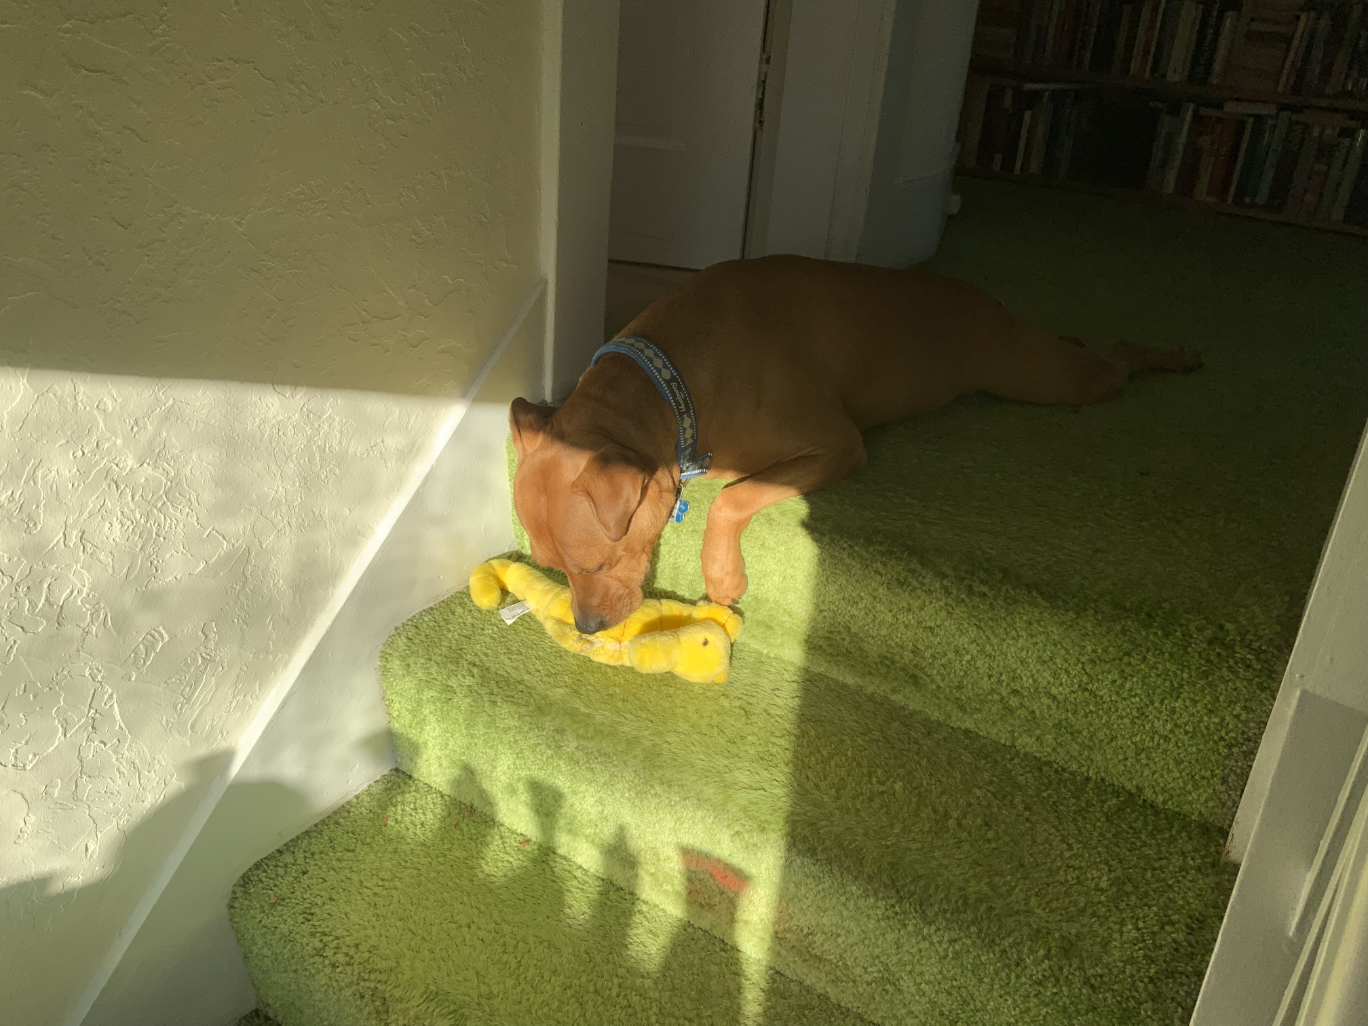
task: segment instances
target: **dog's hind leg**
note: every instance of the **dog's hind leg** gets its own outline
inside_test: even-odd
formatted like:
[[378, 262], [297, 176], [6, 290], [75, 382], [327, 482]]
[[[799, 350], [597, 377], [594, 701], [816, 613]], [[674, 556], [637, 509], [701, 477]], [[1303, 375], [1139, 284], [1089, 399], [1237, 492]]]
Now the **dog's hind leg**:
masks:
[[1149, 348], [1120, 342], [1105, 356], [1086, 348], [1080, 340], [1055, 336], [1025, 324], [1007, 315], [988, 338], [977, 339], [972, 351], [970, 372], [976, 388], [1013, 400], [1034, 403], [1082, 406], [1112, 398], [1132, 375], [1150, 371], [1187, 372], [1201, 367], [1200, 357], [1186, 350]]

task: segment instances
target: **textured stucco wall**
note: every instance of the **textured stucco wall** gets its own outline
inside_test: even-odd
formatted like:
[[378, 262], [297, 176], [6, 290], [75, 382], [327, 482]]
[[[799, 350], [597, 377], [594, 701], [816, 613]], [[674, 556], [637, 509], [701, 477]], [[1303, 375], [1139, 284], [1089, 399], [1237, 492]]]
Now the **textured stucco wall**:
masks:
[[64, 1021], [269, 692], [279, 682], [451, 408], [538, 275], [539, 8], [534, 0], [353, 2], [35, 3], [0, 0], [0, 967], [0, 1024]]
[[205, 0], [176, 4], [122, 0], [0, 0], [0, 362], [85, 370], [457, 395], [536, 274], [538, 165], [539, 9], [533, 0]]
[[464, 585], [472, 568], [485, 558], [514, 547], [506, 455], [509, 400], [539, 391], [545, 305], [539, 302], [530, 309], [432, 467], [394, 525], [203, 828], [84, 1021], [86, 1026], [224, 1026], [257, 1002], [226, 912], [231, 885], [251, 864], [334, 809], [394, 765], [378, 672], [378, 651], [396, 624]]

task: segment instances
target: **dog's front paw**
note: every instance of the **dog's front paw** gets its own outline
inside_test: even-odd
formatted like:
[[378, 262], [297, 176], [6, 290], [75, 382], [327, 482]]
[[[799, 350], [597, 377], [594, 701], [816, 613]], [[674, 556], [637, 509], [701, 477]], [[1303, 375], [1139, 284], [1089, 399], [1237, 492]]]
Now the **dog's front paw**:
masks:
[[720, 605], [729, 606], [735, 605], [747, 591], [748, 579], [743, 571], [713, 576], [705, 572], [705, 585], [710, 600]]

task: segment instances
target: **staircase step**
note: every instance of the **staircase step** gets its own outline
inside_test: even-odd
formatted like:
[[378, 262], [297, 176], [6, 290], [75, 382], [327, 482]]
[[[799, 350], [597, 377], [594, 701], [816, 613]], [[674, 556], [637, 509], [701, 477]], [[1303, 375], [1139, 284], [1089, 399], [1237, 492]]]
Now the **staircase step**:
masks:
[[[559, 649], [530, 616], [508, 626], [460, 592], [403, 624], [382, 651], [381, 674], [401, 768], [666, 910], [713, 932], [755, 959], [879, 1023], [1007, 1022], [1052, 1024], [1171, 1023], [1190, 1011], [1234, 876], [1221, 861], [1223, 830], [960, 728], [940, 723], [880, 694], [794, 665], [741, 640], [727, 686], [702, 686], [595, 664]], [[761, 1004], [764, 980], [747, 977], [748, 1008]]]
[[[397, 770], [382, 778], [342, 808], [252, 867], [233, 889], [229, 912], [260, 999], [255, 1021], [290, 1026], [463, 1026], [467, 1024], [732, 1023], [740, 1021], [739, 996], [744, 973], [739, 952], [706, 932], [688, 925]], [[863, 1020], [799, 983], [772, 971], [764, 973], [767, 1023], [854, 1026]]]

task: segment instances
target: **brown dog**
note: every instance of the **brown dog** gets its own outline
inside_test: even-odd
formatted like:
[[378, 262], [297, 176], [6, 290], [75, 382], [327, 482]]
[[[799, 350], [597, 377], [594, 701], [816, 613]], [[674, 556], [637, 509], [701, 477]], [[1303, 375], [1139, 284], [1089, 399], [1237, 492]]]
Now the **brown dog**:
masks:
[[[1097, 403], [1115, 395], [1130, 375], [1147, 370], [1188, 371], [1201, 365], [1195, 354], [1119, 344], [1105, 357], [1018, 321], [981, 288], [920, 270], [894, 270], [784, 256], [717, 264], [689, 277], [646, 309], [623, 332], [647, 339], [669, 355], [692, 395], [698, 426], [698, 451], [714, 453], [709, 477], [735, 479], [711, 505], [704, 533], [702, 564], [708, 595], [717, 603], [734, 604], [747, 589], [739, 536], [764, 506], [841, 481], [866, 463], [861, 432], [876, 425], [933, 410], [978, 389], [1023, 402], [1072, 405]], [[518, 462], [514, 483], [514, 503], [537, 562], [568, 574], [577, 627], [588, 634], [618, 623], [638, 608], [655, 541], [668, 521], [679, 486], [676, 415], [631, 356], [609, 354], [582, 375], [574, 392], [559, 409], [515, 399], [509, 413]]]

